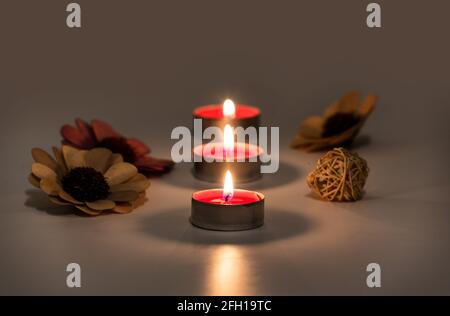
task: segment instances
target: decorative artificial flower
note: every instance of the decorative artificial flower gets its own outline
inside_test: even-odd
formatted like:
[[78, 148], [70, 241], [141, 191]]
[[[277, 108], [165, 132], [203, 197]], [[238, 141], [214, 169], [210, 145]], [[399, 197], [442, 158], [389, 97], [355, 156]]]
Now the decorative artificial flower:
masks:
[[172, 170], [174, 165], [173, 161], [149, 156], [150, 148], [141, 141], [135, 138], [126, 138], [117, 132], [108, 124], [97, 119], [92, 120], [90, 125], [80, 118], [75, 119], [76, 127], [67, 124], [62, 127], [60, 132], [63, 138], [63, 144], [67, 144], [79, 149], [86, 150], [99, 147], [107, 148], [114, 153], [121, 154], [125, 162], [131, 163], [136, 166], [139, 172], [147, 176], [159, 176]]
[[377, 99], [376, 95], [370, 94], [361, 102], [360, 92], [353, 91], [346, 94], [338, 101], [330, 105], [325, 111], [323, 116], [312, 116], [305, 119], [301, 126], [298, 134], [291, 143], [291, 147], [296, 148], [302, 148], [308, 151], [316, 151], [336, 147], [345, 146], [350, 144], [356, 136], [366, 120], [372, 112], [375, 106]]
[[53, 146], [54, 159], [50, 154], [39, 148], [32, 148], [32, 156], [34, 160], [31, 173], [28, 178], [31, 184], [40, 189], [48, 195], [51, 202], [61, 205], [72, 205], [89, 215], [98, 215], [106, 211], [112, 211], [118, 213], [129, 213], [139, 204], [150, 184], [149, 180], [143, 175], [139, 173], [136, 167], [130, 163], [124, 162], [120, 154], [114, 154], [107, 148], [96, 148], [89, 150], [79, 150], [63, 144], [62, 149]]

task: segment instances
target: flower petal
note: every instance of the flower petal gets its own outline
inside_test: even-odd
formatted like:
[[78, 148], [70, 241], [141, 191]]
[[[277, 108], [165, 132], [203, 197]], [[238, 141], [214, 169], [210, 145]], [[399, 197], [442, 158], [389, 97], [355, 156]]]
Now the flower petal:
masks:
[[371, 113], [375, 107], [375, 105], [377, 101], [377, 96], [373, 94], [369, 94], [364, 100], [359, 109], [358, 110], [358, 116], [363, 119], [366, 119]]
[[97, 141], [100, 142], [106, 138], [108, 138], [123, 137], [118, 133], [107, 123], [97, 119], [93, 119], [91, 123], [92, 128]]
[[56, 160], [58, 164], [61, 169], [63, 174], [67, 173], [67, 166], [66, 166], [62, 152], [60, 148], [53, 146], [52, 149]]
[[341, 98], [339, 104], [340, 102], [339, 108], [340, 106], [340, 112], [346, 112], [346, 113], [350, 112], [354, 112], [360, 104], [361, 102], [361, 97], [359, 92], [357, 91], [350, 91]]
[[323, 130], [323, 123], [324, 121], [322, 117], [318, 116], [313, 116], [306, 118], [302, 125], [300, 129], [300, 132], [304, 137], [309, 138], [320, 138], [322, 134]]
[[48, 179], [55, 180], [55, 182], [57, 178], [57, 174], [51, 169], [45, 165], [36, 162], [32, 164], [32, 174], [38, 178], [41, 179]]
[[109, 149], [103, 148], [95, 148], [90, 150], [86, 153], [85, 158], [86, 165], [87, 167], [91, 167], [95, 169], [103, 174], [108, 168], [110, 164], [111, 156], [112, 158], [112, 153]]
[[340, 103], [341, 102], [337, 101], [331, 104], [326, 108], [323, 116], [324, 120], [334, 115], [339, 112], [340, 108], [339, 109]]
[[127, 143], [133, 151], [136, 158], [137, 157], [138, 158], [142, 156], [146, 155], [150, 153], [150, 148], [144, 143], [138, 139], [132, 138], [126, 140]]
[[133, 208], [137, 208], [143, 205], [148, 200], [146, 196], [146, 191], [139, 193], [139, 198], [134, 201], [131, 202]]
[[132, 181], [133, 179], [125, 183], [118, 184], [110, 187], [110, 191], [112, 192], [127, 191], [131, 191], [140, 192], [144, 191], [150, 186], [150, 182], [146, 177], [142, 175], [144, 179], [137, 181]]
[[28, 177], [28, 181], [35, 187], [40, 189], [40, 179], [35, 176], [31, 173], [30, 173]]
[[111, 161], [111, 165], [118, 163], [123, 162], [123, 156], [122, 158], [121, 154], [113, 153]]
[[86, 205], [91, 209], [100, 211], [113, 209], [116, 205], [114, 201], [108, 200], [98, 200], [94, 202], [86, 202]]
[[59, 192], [61, 191], [61, 187], [59, 185], [56, 181], [56, 180], [45, 178], [40, 181], [40, 188], [47, 194], [53, 196], [58, 196]]
[[66, 164], [69, 170], [78, 167], [84, 167], [85, 165], [85, 157], [86, 151], [82, 150], [79, 150], [73, 147], [67, 145], [63, 145], [62, 147], [62, 151], [64, 158]]
[[38, 148], [33, 148], [31, 152], [33, 157], [34, 161], [45, 165], [51, 169], [56, 172], [58, 172], [58, 165], [56, 161], [46, 152], [42, 149]]
[[59, 205], [71, 205], [71, 203], [65, 201], [58, 197], [53, 196], [49, 196], [49, 200], [53, 203]]
[[156, 175], [160, 175], [168, 172], [172, 170], [174, 166], [174, 162], [170, 160], [151, 157], [152, 156], [143, 156], [136, 161], [135, 164], [141, 174], [142, 173], [148, 176]]
[[80, 118], [76, 118], [75, 121], [77, 127], [81, 134], [83, 135], [86, 146], [89, 146], [89, 148], [93, 148], [94, 147], [96, 142], [94, 133], [91, 126], [86, 122]]
[[130, 213], [133, 209], [133, 206], [129, 203], [116, 203], [116, 206], [111, 210], [117, 213], [124, 214]]
[[75, 207], [87, 214], [89, 215], [96, 216], [101, 214], [103, 212], [101, 211], [91, 209], [85, 205], [75, 205]]
[[88, 143], [87, 142], [84, 136], [80, 131], [79, 129], [70, 125], [66, 124], [61, 128], [60, 133], [66, 143], [81, 149], [89, 149]]
[[119, 191], [117, 192], [113, 192], [109, 195], [108, 199], [112, 200], [116, 202], [128, 202], [136, 200], [139, 196], [139, 193], [135, 191]]
[[148, 181], [147, 177], [144, 175], [139, 173], [137, 174], [130, 179], [127, 183], [134, 182], [143, 181], [141, 180], [146, 180]]
[[346, 94], [338, 101], [331, 104], [325, 111], [324, 118], [325, 120], [330, 117], [336, 114], [337, 113], [351, 113], [355, 111], [359, 105], [360, 103], [360, 93], [356, 91], [351, 91]]
[[73, 204], [80, 205], [84, 204], [84, 203], [79, 201], [74, 198], [69, 194], [63, 190], [62, 189], [59, 193], [59, 197], [64, 200], [69, 202]]
[[137, 168], [133, 165], [129, 163], [121, 162], [123, 163], [118, 163], [113, 165], [108, 169], [104, 175], [109, 185], [112, 186], [125, 182], [137, 174]]

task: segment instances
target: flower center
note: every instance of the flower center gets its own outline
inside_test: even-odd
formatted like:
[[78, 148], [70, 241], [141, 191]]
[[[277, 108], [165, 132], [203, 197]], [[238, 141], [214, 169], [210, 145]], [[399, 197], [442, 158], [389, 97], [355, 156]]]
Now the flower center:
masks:
[[343, 132], [357, 124], [358, 120], [353, 113], [336, 113], [336, 114], [328, 118], [324, 126], [323, 137], [329, 137]]
[[136, 159], [136, 156], [132, 148], [130, 147], [125, 138], [113, 137], [109, 137], [111, 138], [106, 138], [101, 141], [97, 146], [98, 147], [103, 147], [108, 149], [115, 153], [121, 154], [125, 162], [133, 163]]
[[85, 202], [92, 202], [107, 198], [109, 194], [109, 186], [104, 176], [93, 168], [89, 167], [77, 167], [70, 170], [69, 173], [64, 176], [62, 180], [62, 186], [65, 191], [78, 201]]

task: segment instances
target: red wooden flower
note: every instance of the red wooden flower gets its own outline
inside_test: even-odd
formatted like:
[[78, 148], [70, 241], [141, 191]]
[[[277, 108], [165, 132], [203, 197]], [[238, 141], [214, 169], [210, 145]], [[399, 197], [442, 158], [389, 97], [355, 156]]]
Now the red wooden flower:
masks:
[[126, 138], [117, 132], [107, 123], [97, 119], [92, 120], [90, 124], [79, 118], [76, 118], [74, 126], [67, 124], [62, 127], [60, 132], [63, 138], [63, 143], [81, 149], [87, 150], [98, 147], [108, 148], [114, 153], [118, 153], [122, 155], [124, 161], [134, 164], [138, 168], [139, 172], [147, 176], [152, 176], [164, 174], [172, 170], [174, 165], [173, 161], [165, 159], [156, 158], [149, 156], [150, 148], [140, 140], [135, 138]]

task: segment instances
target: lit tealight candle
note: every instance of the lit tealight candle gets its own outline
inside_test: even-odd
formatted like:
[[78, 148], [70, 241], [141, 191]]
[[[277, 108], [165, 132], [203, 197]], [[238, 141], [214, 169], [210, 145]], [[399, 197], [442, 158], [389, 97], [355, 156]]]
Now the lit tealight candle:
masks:
[[202, 119], [202, 123], [203, 129], [213, 126], [223, 129], [225, 124], [229, 124], [233, 127], [242, 126], [244, 129], [251, 126], [258, 128], [260, 123], [259, 120], [261, 111], [256, 107], [248, 105], [236, 104], [230, 99], [226, 99], [222, 104], [217, 104], [207, 105], [196, 108], [193, 112], [194, 119]]
[[201, 180], [211, 182], [221, 182], [225, 174], [225, 170], [230, 170], [235, 176], [237, 182], [249, 182], [259, 179], [262, 175], [260, 171], [261, 164], [260, 155], [264, 152], [261, 147], [251, 144], [235, 142], [233, 128], [227, 124], [224, 129], [223, 142], [216, 142], [199, 145], [193, 149], [194, 159], [194, 173], [195, 177]]
[[264, 221], [264, 195], [258, 192], [238, 189], [234, 189], [231, 171], [227, 171], [225, 177], [223, 189], [212, 189], [194, 192], [192, 196], [192, 204], [190, 221], [194, 225], [201, 228], [212, 230], [231, 231], [252, 229], [263, 225]]

